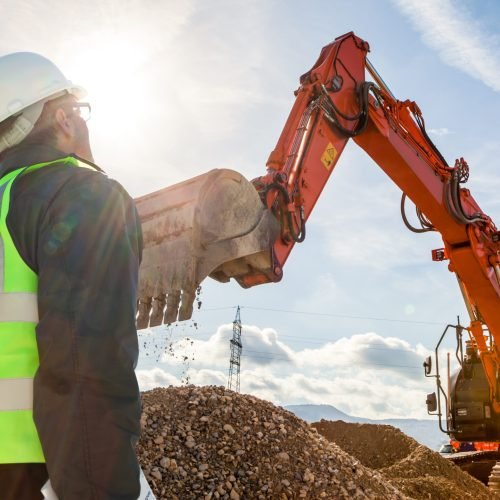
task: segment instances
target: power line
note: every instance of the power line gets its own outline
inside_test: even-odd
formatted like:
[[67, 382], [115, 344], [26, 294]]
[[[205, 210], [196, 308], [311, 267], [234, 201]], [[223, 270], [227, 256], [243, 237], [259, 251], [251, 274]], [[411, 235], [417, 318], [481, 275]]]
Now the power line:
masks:
[[[245, 353], [248, 352], [256, 354], [260, 354], [264, 356], [268, 356], [274, 358], [285, 359], [283, 360], [294, 361], [290, 357], [280, 354], [272, 353], [264, 351], [246, 349]], [[388, 365], [384, 363], [375, 363], [370, 362], [367, 364], [374, 364], [378, 365], [379, 364], [385, 366], [392, 366], [414, 368], [422, 369], [422, 366], [418, 367], [409, 365]], [[346, 351], [336, 350], [334, 354], [358, 354], [354, 351]], [[410, 350], [405, 352], [411, 352]], [[362, 362], [357, 364], [363, 364]], [[254, 357], [252, 356], [246, 356], [249, 357]]]
[[[232, 364], [233, 370], [237, 378], [239, 378], [239, 368], [241, 363], [240, 359], [245, 358], [249, 359], [278, 360], [293, 362], [292, 358], [284, 355], [271, 353], [269, 352], [249, 349], [245, 349], [245, 353], [253, 353], [250, 355], [240, 353], [239, 357], [234, 359], [238, 364]], [[363, 363], [350, 361], [348, 366], [359, 366], [368, 367], [379, 366], [383, 368], [399, 368], [409, 370], [422, 370], [422, 367], [418, 366], [370, 362]], [[335, 354], [356, 354], [356, 352], [335, 350]], [[375, 350], [386, 351], [396, 350], [396, 349], [380, 348], [374, 348]], [[397, 350], [412, 353], [414, 352], [402, 349], [397, 349]], [[370, 349], [372, 347], [367, 344], [366, 349]], [[230, 373], [230, 380], [231, 378], [231, 371]]]
[[[321, 339], [318, 337], [308, 337], [305, 339], [300, 336], [278, 334], [279, 339], [284, 338], [295, 339], [299, 340], [304, 344], [314, 344], [320, 345], [333, 344], [347, 338], [343, 337], [337, 340]], [[392, 347], [387, 347], [387, 344], [379, 343], [363, 343], [361, 344], [356, 344], [356, 347], [360, 347], [364, 349], [369, 349], [387, 351], [415, 352], [409, 349]], [[190, 336], [184, 336], [184, 332], [173, 332], [168, 332], [172, 337], [176, 336], [181, 337], [182, 335], [182, 340], [190, 339], [191, 340], [202, 340], [198, 338], [194, 339], [193, 337], [201, 335], [209, 336], [210, 337], [214, 335], [212, 332], [198, 334]], [[148, 333], [144, 334], [140, 330], [137, 335], [152, 335]], [[154, 334], [156, 338], [160, 335]], [[340, 351], [344, 353], [348, 351]]]
[[317, 316], [333, 317], [340, 318], [361, 320], [382, 321], [389, 322], [408, 323], [421, 324], [436, 325], [440, 325], [445, 324], [438, 322], [421, 321], [413, 320], [408, 320], [389, 318], [368, 317], [362, 316], [358, 316], [337, 314], [305, 311], [290, 310], [284, 309], [278, 309], [266, 308], [247, 306], [241, 306], [247, 309], [259, 310], [264, 311], [306, 315]]
[[[246, 309], [260, 311], [276, 312], [279, 313], [304, 315], [315, 316], [332, 317], [345, 319], [364, 320], [387, 322], [432, 325], [443, 325], [448, 323], [446, 322], [427, 321], [380, 317], [376, 317], [330, 313], [326, 313], [311, 311], [306, 311], [274, 308], [270, 308], [251, 306], [239, 306], [242, 309]], [[214, 308], [208, 308], [200, 309], [198, 313], [206, 311], [210, 312], [230, 309], [234, 309], [238, 306], [225, 306], [226, 307]]]
[[[350, 362], [348, 366], [362, 366], [367, 367], [376, 366], [380, 366], [384, 368], [399, 368], [411, 370], [421, 370], [423, 373], [423, 369], [424, 368], [410, 365], [397, 365], [391, 364], [370, 362], [368, 363], [356, 363]], [[266, 359], [270, 360], [277, 359], [282, 359], [288, 361], [291, 359], [284, 356], [274, 355], [266, 355], [256, 356], [242, 355], [242, 357], [253, 359]]]
[[[381, 344], [357, 344], [354, 346], [366, 350], [386, 351], [395, 352], [405, 352], [413, 354], [418, 354], [414, 351], [398, 347], [388, 347], [384, 344], [380, 343]], [[325, 341], [319, 340], [309, 340], [311, 339], [304, 340], [300, 337], [289, 335], [279, 335], [279, 338], [289, 338], [301, 340], [303, 344], [309, 344], [325, 346], [327, 344], [333, 344], [343, 339], [339, 339], [334, 341], [327, 340]], [[182, 336], [182, 333], [171, 333], [171, 343], [188, 340], [200, 340], [206, 343], [214, 333], [206, 333], [201, 335], [209, 335], [206, 339], [193, 338], [195, 336]], [[146, 339], [140, 339], [144, 342], [149, 341], [149, 343], [154, 342], [160, 342], [159, 334], [155, 334], [156, 338]], [[347, 353], [353, 351], [346, 351], [344, 350], [340, 351], [335, 348], [335, 352]], [[139, 338], [144, 334], [138, 331]], [[255, 352], [247, 349], [246, 352]], [[162, 341], [168, 340], [163, 337]]]
[[[373, 350], [386, 351], [398, 351], [405, 352], [419, 356], [418, 354], [413, 351], [409, 350], [401, 349], [377, 348], [373, 348]], [[341, 350], [335, 349], [334, 352], [336, 354], [356, 354], [360, 351], [350, 350], [352, 351], [346, 350]], [[247, 349], [245, 350], [246, 352], [259, 353], [268, 354], [268, 352], [267, 351], [263, 351]], [[365, 349], [367, 350], [372, 348], [368, 345]], [[422, 356], [422, 361], [424, 358], [424, 356]]]

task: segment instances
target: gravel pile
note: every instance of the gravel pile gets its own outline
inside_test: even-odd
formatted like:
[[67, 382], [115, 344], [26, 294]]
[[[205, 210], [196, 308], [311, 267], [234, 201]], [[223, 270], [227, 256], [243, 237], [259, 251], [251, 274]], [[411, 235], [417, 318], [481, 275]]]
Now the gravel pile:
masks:
[[378, 472], [364, 466], [360, 460], [351, 456], [334, 443], [328, 441], [306, 423], [289, 412], [257, 398], [228, 391], [221, 387], [190, 387], [154, 389], [143, 394], [142, 436], [137, 449], [141, 465], [157, 499], [201, 500], [222, 499], [238, 500], [243, 499], [353, 499], [374, 498], [391, 500], [408, 498], [392, 485]]
[[484, 485], [438, 454], [407, 436], [399, 430], [387, 425], [361, 424], [346, 423], [342, 421], [322, 421], [311, 425], [329, 440], [335, 443], [366, 466], [375, 469], [388, 479], [387, 481], [411, 498], [417, 499], [448, 500], [452, 498], [469, 499], [490, 499], [494, 496]]

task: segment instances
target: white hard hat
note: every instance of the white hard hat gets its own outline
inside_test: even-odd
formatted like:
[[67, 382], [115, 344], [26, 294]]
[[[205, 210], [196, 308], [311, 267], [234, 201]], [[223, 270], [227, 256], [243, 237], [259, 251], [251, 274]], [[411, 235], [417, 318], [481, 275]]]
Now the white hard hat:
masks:
[[74, 95], [78, 100], [86, 95], [85, 89], [75, 85], [65, 77], [55, 64], [39, 54], [28, 52], [18, 52], [0, 57], [0, 122], [16, 114], [37, 102], [44, 101], [58, 93], [65, 91]]
[[19, 114], [20, 115], [10, 130], [0, 138], [0, 151], [21, 142], [29, 133], [40, 116], [45, 102], [67, 92], [80, 99], [86, 95], [86, 91], [81, 87], [75, 85], [67, 79], [54, 63], [39, 54], [28, 52], [17, 52], [0, 57], [0, 123], [12, 116]]

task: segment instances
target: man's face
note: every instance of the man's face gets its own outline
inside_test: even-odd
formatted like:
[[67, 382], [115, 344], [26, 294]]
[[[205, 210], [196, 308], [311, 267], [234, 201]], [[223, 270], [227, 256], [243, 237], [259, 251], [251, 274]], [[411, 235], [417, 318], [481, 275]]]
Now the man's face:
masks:
[[81, 113], [81, 109], [78, 105], [78, 102], [74, 96], [68, 96], [68, 102], [63, 105], [63, 108], [69, 121], [69, 125], [68, 130], [72, 138], [74, 146], [74, 153], [81, 158], [89, 161], [93, 161], [93, 157], [90, 145], [89, 132], [88, 126]]
[[70, 95], [66, 95], [48, 103], [53, 110], [52, 118], [57, 130], [60, 149], [66, 152], [76, 155], [85, 160], [93, 161], [93, 156], [90, 145], [89, 132], [86, 122], [82, 115], [82, 109], [74, 96]]

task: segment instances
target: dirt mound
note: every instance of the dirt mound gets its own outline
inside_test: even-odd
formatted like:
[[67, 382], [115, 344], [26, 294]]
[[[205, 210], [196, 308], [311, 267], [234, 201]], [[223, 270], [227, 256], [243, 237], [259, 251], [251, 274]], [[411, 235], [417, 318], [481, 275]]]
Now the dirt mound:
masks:
[[406, 457], [420, 444], [394, 427], [386, 425], [347, 423], [342, 421], [333, 422], [322, 420], [312, 424], [320, 434], [339, 445], [342, 449], [359, 460], [363, 465], [375, 469], [391, 466]]
[[335, 443], [366, 466], [375, 469], [387, 478], [388, 482], [410, 497], [416, 499], [448, 500], [452, 498], [489, 499], [493, 498], [492, 493], [481, 483], [437, 453], [422, 445], [392, 426], [368, 424], [353, 424], [340, 421], [331, 422], [323, 421], [312, 424], [323, 436]]
[[407, 498], [377, 472], [367, 468], [336, 445], [325, 439], [306, 423], [289, 412], [257, 398], [228, 391], [221, 387], [173, 387], [166, 389], [156, 389], [143, 394], [142, 436], [137, 449], [142, 467], [158, 499], [228, 499], [232, 500], [247, 499], [359, 499], [366, 498], [400, 499]]
[[427, 447], [420, 445], [408, 456], [394, 465], [380, 470], [382, 474], [391, 479], [391, 483], [397, 486], [408, 495], [417, 498], [425, 498], [430, 495], [433, 500], [447, 500], [451, 498], [489, 499], [493, 497], [492, 493], [481, 483], [455, 465]]

